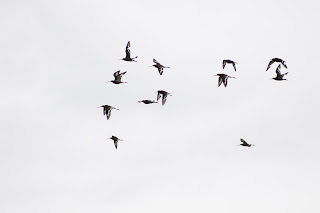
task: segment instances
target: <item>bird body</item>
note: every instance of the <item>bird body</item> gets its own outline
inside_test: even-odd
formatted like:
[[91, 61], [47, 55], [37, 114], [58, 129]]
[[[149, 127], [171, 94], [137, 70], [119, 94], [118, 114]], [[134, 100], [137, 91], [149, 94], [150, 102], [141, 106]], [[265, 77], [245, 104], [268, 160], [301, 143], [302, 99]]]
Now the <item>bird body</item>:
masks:
[[235, 72], [236, 70], [236, 66], [234, 65], [238, 62], [231, 61], [233, 60], [226, 59], [222, 61], [224, 62], [223, 63], [222, 66], [223, 64], [223, 69], [224, 69], [227, 63], [232, 64], [234, 68]]
[[116, 71], [114, 74], [115, 80], [109, 81], [115, 84], [128, 83], [126, 82], [121, 81], [122, 76], [127, 73], [125, 72], [120, 73], [120, 70]]
[[166, 101], [168, 95], [172, 96], [171, 95], [171, 94], [163, 90], [158, 90], [157, 93], [158, 93], [157, 96], [157, 102], [161, 97], [162, 94], [162, 105], [164, 105]]
[[219, 88], [222, 82], [226, 88], [227, 87], [228, 79], [229, 78], [234, 78], [236, 77], [232, 77], [228, 75], [224, 74], [218, 74], [215, 76], [219, 76], [218, 82], [218, 86]]
[[153, 62], [156, 64], [152, 65], [152, 66], [156, 67], [158, 70], [160, 75], [164, 74], [163, 73], [163, 69], [165, 68], [169, 68], [171, 67], [166, 67], [161, 64], [160, 63], [155, 60], [157, 59], [153, 59]]
[[122, 140], [115, 136], [113, 136], [108, 139], [112, 139], [114, 142], [115, 147], [117, 150], [118, 141], [122, 141]]
[[131, 54], [130, 49], [131, 44], [129, 40], [126, 47], [126, 57], [121, 60], [128, 61], [132, 61], [136, 62], [134, 59], [139, 57], [137, 56], [133, 58], [131, 58]]
[[272, 64], [276, 62], [281, 63], [286, 69], [287, 67], [286, 62], [283, 60], [279, 58], [272, 58], [269, 63], [267, 68], [266, 71], [270, 68]]
[[143, 101], [138, 101], [139, 103], [143, 102], [141, 103], [147, 104], [158, 103], [158, 102], [150, 100], [141, 100]]
[[256, 146], [252, 144], [248, 144], [244, 139], [240, 138], [240, 141], [243, 143], [239, 145], [249, 147], [253, 146]]
[[284, 75], [287, 75], [289, 73], [287, 72], [283, 74], [282, 75], [280, 71], [281, 65], [279, 64], [276, 70], [276, 72], [277, 76], [273, 78], [272, 79], [280, 81], [285, 80], [286, 80], [288, 79], [284, 79]]
[[111, 115], [111, 110], [113, 109], [118, 110], [120, 110], [116, 108], [108, 105], [103, 105], [99, 107], [103, 107], [103, 114], [106, 115], [107, 119], [109, 119]]

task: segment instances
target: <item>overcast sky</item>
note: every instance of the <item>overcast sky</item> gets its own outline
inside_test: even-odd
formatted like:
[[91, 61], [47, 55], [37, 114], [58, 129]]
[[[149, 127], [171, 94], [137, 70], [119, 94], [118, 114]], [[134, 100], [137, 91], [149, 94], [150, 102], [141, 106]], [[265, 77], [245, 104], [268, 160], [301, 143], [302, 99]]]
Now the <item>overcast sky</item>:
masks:
[[[319, 2], [310, 0], [300, 1], [279, 0], [257, 1], [185, 1], [107, 0], [5, 1], [0, 2], [0, 99], [1, 127], [0, 142], [0, 211], [8, 213], [22, 212], [43, 213], [69, 212], [124, 213], [130, 212], [149, 213], [177, 212], [262, 213], [316, 213], [320, 212], [319, 196], [320, 186], [320, 149], [319, 122], [320, 118], [319, 83], [320, 72], [318, 66], [320, 42], [319, 19]], [[288, 69], [282, 68], [288, 81], [274, 81], [276, 63], [266, 72], [269, 59], [279, 57], [286, 61]], [[159, 104], [145, 105], [137, 101], [145, 99], [156, 100], [156, 90], [165, 90], [172, 94], [163, 107]], [[117, 85], [107, 82], [113, 79], [113, 73], [118, 70], [127, 71], [122, 80], [129, 83]], [[125, 45], [131, 41], [131, 55], [138, 56], [137, 63], [118, 60], [125, 57]], [[227, 87], [218, 87], [217, 73], [225, 73], [237, 79], [229, 79]], [[153, 58], [168, 67], [161, 77], [156, 68], [151, 67]], [[116, 107], [108, 121], [101, 108], [96, 107], [106, 104]], [[222, 69], [222, 59], [231, 59], [237, 62], [237, 73], [230, 64]], [[110, 138], [113, 134], [121, 139], [116, 150]], [[240, 147], [240, 137], [255, 147]]]

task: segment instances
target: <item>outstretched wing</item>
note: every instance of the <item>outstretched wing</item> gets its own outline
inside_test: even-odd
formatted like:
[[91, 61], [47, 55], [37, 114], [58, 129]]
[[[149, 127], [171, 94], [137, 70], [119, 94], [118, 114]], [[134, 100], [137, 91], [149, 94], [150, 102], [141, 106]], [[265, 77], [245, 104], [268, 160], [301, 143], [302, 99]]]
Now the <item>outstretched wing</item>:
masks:
[[119, 81], [120, 83], [122, 76], [127, 72], [122, 72], [124, 73], [117, 73], [119, 74], [115, 76], [115, 81]]
[[126, 47], [126, 58], [131, 58], [131, 57], [130, 54], [131, 56], [130, 51], [130, 47], [131, 45], [129, 40]]
[[232, 62], [235, 72], [236, 70], [236, 66], [234, 61], [233, 64]]
[[271, 66], [274, 62], [273, 58], [272, 61], [271, 59], [266, 70], [267, 71]]
[[157, 102], [159, 100], [161, 96], [161, 92], [159, 90], [157, 96]]
[[157, 64], [159, 63], [155, 60], [157, 59], [153, 59], [153, 62]]
[[167, 97], [168, 93], [164, 93], [162, 97], [162, 104], [163, 106], [166, 102]]
[[111, 112], [112, 108], [111, 107], [107, 109], [106, 113], [107, 119], [109, 119], [111, 115]]
[[225, 78], [224, 78], [223, 82], [225, 87], [227, 87], [228, 81], [228, 77], [227, 77]]
[[220, 86], [223, 81], [223, 79], [220, 75], [218, 81], [218, 88]]
[[286, 62], [282, 60], [281, 63], [286, 69], [287, 67]]
[[114, 73], [114, 77], [117, 78], [118, 74], [119, 76], [120, 70], [119, 70]]
[[222, 63], [223, 69], [224, 69], [227, 62], [226, 60], [223, 60], [223, 65]]
[[280, 71], [281, 65], [279, 64], [276, 70], [277, 78], [280, 77], [281, 79], [281, 75], [282, 76]]

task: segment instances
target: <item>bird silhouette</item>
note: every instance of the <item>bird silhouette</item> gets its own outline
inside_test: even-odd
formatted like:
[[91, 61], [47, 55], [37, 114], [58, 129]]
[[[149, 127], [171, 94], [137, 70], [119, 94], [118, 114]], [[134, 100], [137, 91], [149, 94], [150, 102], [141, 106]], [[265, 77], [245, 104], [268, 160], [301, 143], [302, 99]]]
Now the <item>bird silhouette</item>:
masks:
[[171, 68], [169, 67], [163, 66], [163, 65], [156, 61], [156, 59], [153, 59], [153, 62], [156, 64], [152, 65], [152, 66], [157, 68], [159, 72], [160, 75], [164, 74], [163, 73], [163, 69], [166, 68]]
[[115, 136], [113, 136], [108, 139], [112, 139], [114, 142], [115, 147], [117, 150], [118, 141], [124, 141]]
[[142, 101], [142, 103], [147, 104], [158, 103], [158, 102], [151, 100], [142, 100], [137, 102], [141, 103]]
[[139, 57], [137, 56], [133, 58], [131, 58], [130, 45], [131, 47], [130, 41], [128, 41], [126, 48], [126, 57], [124, 58], [122, 58], [122, 60], [127, 61], [132, 61], [136, 62], [134, 59]]
[[233, 66], [235, 71], [236, 71], [236, 67], [235, 64], [238, 63], [231, 60], [225, 59], [227, 60], [223, 60], [222, 66], [223, 64], [223, 69], [224, 69], [227, 63], [234, 65]]
[[157, 102], [161, 97], [162, 95], [162, 104], [163, 106], [166, 102], [167, 96], [170, 95], [171, 97], [171, 94], [163, 90], [158, 90], [157, 93], [158, 93], [157, 96]]
[[120, 69], [118, 72], [117, 70], [114, 74], [115, 80], [109, 81], [110, 82], [111, 82], [115, 84], [128, 83], [126, 82], [121, 81], [122, 76], [127, 73], [125, 72], [120, 73]]
[[241, 143], [242, 142], [239, 146], [241, 145], [242, 146], [251, 147], [252, 146], [256, 146], [252, 144], [248, 144], [244, 139], [240, 138]]
[[280, 81], [284, 80], [288, 80], [286, 79], [284, 79], [284, 75], [287, 75], [289, 73], [287, 72], [283, 74], [281, 74], [280, 67], [281, 69], [281, 65], [279, 64], [276, 70], [276, 72], [277, 76], [273, 78], [272, 79]]
[[226, 88], [228, 83], [228, 78], [234, 78], [236, 77], [232, 77], [225, 74], [218, 74], [214, 76], [219, 76], [218, 82], [218, 86], [219, 88], [222, 82]]
[[287, 67], [286, 62], [283, 60], [279, 58], [272, 58], [269, 63], [267, 67], [266, 71], [270, 68], [273, 63], [276, 62], [281, 63], [286, 69]]
[[104, 105], [100, 106], [97, 108], [102, 107], [103, 107], [103, 114], [106, 115], [107, 119], [109, 119], [111, 115], [111, 110], [113, 109], [118, 110], [120, 110], [116, 108], [108, 105]]

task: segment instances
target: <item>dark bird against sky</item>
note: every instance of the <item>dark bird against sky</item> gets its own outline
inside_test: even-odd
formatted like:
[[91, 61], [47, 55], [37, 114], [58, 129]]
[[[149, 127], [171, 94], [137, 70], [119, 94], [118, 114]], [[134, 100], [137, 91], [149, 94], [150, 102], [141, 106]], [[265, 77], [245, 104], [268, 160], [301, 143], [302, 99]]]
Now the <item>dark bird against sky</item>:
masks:
[[158, 102], [151, 100], [141, 100], [143, 101], [138, 101], [139, 103], [143, 102], [141, 103], [147, 104], [158, 103]]
[[106, 115], [107, 119], [109, 119], [111, 115], [111, 110], [113, 109], [118, 110], [120, 110], [116, 108], [108, 105], [103, 105], [98, 107], [103, 107], [103, 114]]
[[158, 70], [160, 75], [164, 74], [163, 73], [163, 69], [166, 68], [171, 68], [169, 67], [163, 66], [163, 65], [156, 61], [156, 59], [153, 59], [153, 62], [156, 64], [152, 65], [152, 66], [156, 67]]
[[108, 139], [112, 139], [114, 142], [115, 147], [117, 150], [118, 141], [124, 141], [115, 136], [113, 136]]
[[128, 61], [132, 61], [136, 62], [134, 59], [138, 58], [138, 56], [131, 58], [130, 45], [131, 47], [130, 41], [128, 41], [126, 48], [126, 57], [121, 60]]
[[120, 69], [118, 72], [117, 70], [114, 74], [115, 79], [111, 81], [108, 81], [113, 83], [115, 84], [128, 83], [126, 82], [121, 81], [122, 76], [127, 73], [125, 72], [120, 73]]
[[234, 78], [236, 77], [232, 77], [225, 74], [218, 74], [214, 76], [219, 76], [218, 83], [218, 88], [221, 84], [222, 82], [226, 88], [227, 87], [228, 79], [229, 78]]
[[162, 95], [162, 104], [163, 106], [166, 102], [167, 96], [170, 95], [171, 97], [171, 94], [163, 90], [158, 90], [157, 93], [158, 93], [157, 96], [157, 102], [161, 97]]
[[276, 62], [281, 63], [286, 69], [287, 67], [286, 62], [283, 60], [279, 58], [272, 58], [269, 63], [267, 68], [266, 71], [270, 68], [273, 63]]
[[256, 146], [252, 144], [248, 144], [244, 139], [240, 138], [240, 141], [243, 142], [239, 145], [249, 147], [254, 146]]
[[227, 60], [223, 60], [222, 66], [223, 64], [223, 69], [224, 69], [227, 63], [234, 65], [233, 66], [235, 71], [236, 71], [236, 67], [235, 64], [238, 63], [231, 60], [225, 59]]

